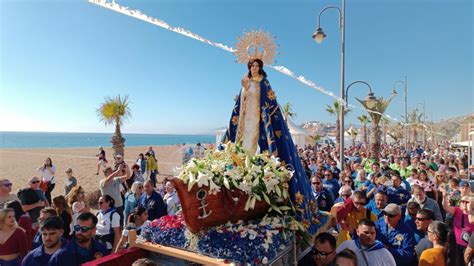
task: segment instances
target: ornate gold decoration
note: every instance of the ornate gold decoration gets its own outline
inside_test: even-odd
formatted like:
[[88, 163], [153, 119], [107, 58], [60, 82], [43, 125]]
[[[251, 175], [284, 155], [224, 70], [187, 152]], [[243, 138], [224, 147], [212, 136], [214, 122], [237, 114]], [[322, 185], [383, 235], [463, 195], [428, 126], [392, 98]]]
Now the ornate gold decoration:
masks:
[[238, 124], [238, 116], [233, 116], [231, 121], [234, 126], [237, 126]]
[[236, 45], [236, 50], [235, 54], [239, 63], [247, 64], [249, 60], [258, 58], [264, 62], [264, 64], [268, 64], [272, 63], [276, 54], [276, 46], [273, 39], [268, 32], [260, 31], [252, 31], [244, 33], [243, 37], [238, 37], [238, 41]]
[[273, 90], [269, 89], [267, 92], [267, 95], [268, 99], [273, 100], [277, 99], [276, 98], [275, 94]]

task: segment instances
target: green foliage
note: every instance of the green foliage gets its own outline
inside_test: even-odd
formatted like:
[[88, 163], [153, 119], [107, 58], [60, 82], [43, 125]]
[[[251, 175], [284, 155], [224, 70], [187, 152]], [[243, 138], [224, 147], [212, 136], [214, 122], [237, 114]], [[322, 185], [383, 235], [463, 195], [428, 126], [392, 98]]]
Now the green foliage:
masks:
[[121, 126], [123, 125], [123, 123], [131, 117], [131, 112], [129, 106], [130, 102], [128, 96], [121, 97], [120, 94], [114, 98], [107, 97], [97, 110], [97, 114], [100, 119], [105, 125], [109, 125], [113, 124]]

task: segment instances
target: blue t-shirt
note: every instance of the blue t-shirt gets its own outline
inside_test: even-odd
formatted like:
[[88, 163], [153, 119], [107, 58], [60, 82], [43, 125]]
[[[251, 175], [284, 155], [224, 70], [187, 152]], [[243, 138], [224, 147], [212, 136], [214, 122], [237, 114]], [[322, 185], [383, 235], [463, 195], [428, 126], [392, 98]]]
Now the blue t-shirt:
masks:
[[105, 245], [94, 239], [92, 241], [92, 245], [88, 248], [84, 248], [80, 247], [75, 238], [67, 244], [66, 248], [68, 256], [73, 261], [68, 264], [61, 264], [64, 265], [73, 266], [80, 265], [87, 262], [100, 258], [109, 254], [108, 250], [107, 250]]
[[329, 190], [333, 193], [333, 198], [335, 198], [339, 197], [339, 193], [340, 186], [337, 180], [338, 179], [333, 178], [329, 180], [325, 179], [323, 181], [323, 187]]
[[59, 266], [68, 265], [71, 261], [67, 253], [66, 248], [66, 244], [63, 243], [62, 247], [60, 248], [52, 254], [45, 253], [43, 245], [40, 246], [30, 251], [24, 259], [23, 258], [22, 265], [25, 266], [41, 266], [45, 265], [52, 266]]
[[397, 226], [393, 230], [389, 230], [388, 226], [383, 219], [379, 219], [376, 223], [376, 238], [388, 247], [388, 249], [393, 256], [398, 265], [410, 265], [415, 257], [414, 247], [416, 243], [414, 239], [413, 233], [410, 228], [409, 229], [401, 219]]
[[148, 214], [151, 221], [166, 215], [167, 213], [167, 208], [161, 196], [155, 191], [154, 190], [152, 194], [149, 198], [145, 193], [141, 195], [139, 199], [138, 206], [142, 206], [147, 209]]

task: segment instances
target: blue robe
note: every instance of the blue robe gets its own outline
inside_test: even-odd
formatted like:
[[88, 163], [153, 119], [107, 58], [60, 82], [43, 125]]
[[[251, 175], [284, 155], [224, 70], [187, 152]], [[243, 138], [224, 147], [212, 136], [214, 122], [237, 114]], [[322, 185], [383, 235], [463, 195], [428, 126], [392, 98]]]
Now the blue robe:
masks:
[[[319, 221], [321, 217], [312, 191], [311, 186], [301, 162], [278, 103], [277, 103], [275, 94], [266, 78], [264, 78], [259, 82], [260, 88], [260, 107], [258, 141], [258, 146], [261, 153], [268, 151], [272, 155], [278, 156], [283, 163], [295, 170], [293, 177], [289, 180], [289, 192], [291, 200], [297, 210], [296, 217], [303, 225], [311, 235], [315, 234], [321, 224], [325, 224], [327, 221]], [[228, 129], [225, 136], [224, 142], [236, 142], [240, 118], [241, 94], [239, 94], [234, 106]]]

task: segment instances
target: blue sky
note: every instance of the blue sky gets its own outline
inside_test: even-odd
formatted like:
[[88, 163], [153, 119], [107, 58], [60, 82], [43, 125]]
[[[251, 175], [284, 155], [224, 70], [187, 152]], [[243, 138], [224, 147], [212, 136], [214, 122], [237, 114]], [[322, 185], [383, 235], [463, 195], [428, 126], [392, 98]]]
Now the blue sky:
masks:
[[[2, 0], [0, 4], [0, 131], [111, 132], [114, 127], [106, 127], [100, 123], [95, 111], [106, 96], [130, 95], [133, 118], [122, 129], [128, 133], [205, 133], [226, 125], [230, 117], [234, 96], [239, 93], [241, 77], [246, 73], [246, 67], [235, 62], [235, 57], [229, 53], [145, 22], [81, 1]], [[364, 80], [370, 83], [377, 96], [389, 96], [394, 82], [408, 75], [408, 110], [425, 101], [427, 116], [436, 120], [473, 113], [473, 8], [471, 0], [437, 1], [367, 1], [347, 1], [346, 8], [346, 85], [355, 80]], [[317, 25], [317, 13], [327, 5], [340, 5], [340, 1], [242, 1], [218, 0], [208, 1], [174, 0], [122, 1], [116, 2], [176, 26], [182, 27], [211, 40], [233, 46], [245, 30], [262, 29], [274, 35], [279, 46], [279, 54], [275, 65], [283, 65], [338, 95], [340, 86], [340, 34], [335, 10], [324, 13], [321, 26], [329, 37], [319, 46], [310, 38]], [[271, 69], [266, 69], [280, 105], [290, 101], [296, 114], [295, 123], [311, 120], [331, 122], [335, 119], [325, 112], [326, 105], [332, 102], [331, 98]], [[404, 96], [401, 90], [386, 113], [399, 119], [404, 111]], [[367, 87], [353, 86], [350, 91], [349, 103], [359, 105], [353, 97], [365, 98]], [[354, 109], [346, 118], [346, 125], [357, 124], [356, 117], [365, 112]]]

